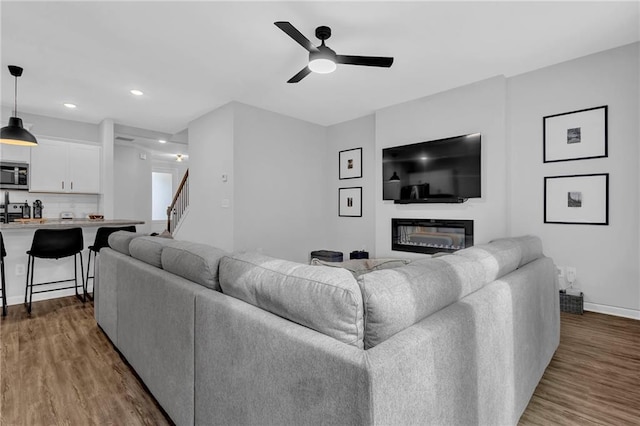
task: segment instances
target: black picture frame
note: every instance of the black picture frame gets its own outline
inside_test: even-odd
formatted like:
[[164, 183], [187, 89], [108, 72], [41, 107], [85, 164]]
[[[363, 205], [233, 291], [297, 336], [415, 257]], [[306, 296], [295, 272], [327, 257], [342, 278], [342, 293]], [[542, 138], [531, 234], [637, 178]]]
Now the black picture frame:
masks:
[[339, 151], [339, 180], [362, 178], [362, 147]]
[[552, 224], [609, 225], [609, 173], [595, 173], [591, 174], [554, 176], [544, 177], [544, 224]]
[[347, 187], [345, 188], [339, 188], [338, 201], [338, 217], [362, 217], [362, 187]]
[[543, 162], [547, 163], [582, 160], [608, 157], [608, 105], [551, 115], [543, 117]]

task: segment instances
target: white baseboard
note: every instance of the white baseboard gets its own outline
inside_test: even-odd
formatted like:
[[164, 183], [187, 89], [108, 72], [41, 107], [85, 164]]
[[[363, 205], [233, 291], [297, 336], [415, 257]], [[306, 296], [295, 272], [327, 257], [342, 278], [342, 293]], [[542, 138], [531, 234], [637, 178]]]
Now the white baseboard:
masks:
[[[32, 300], [33, 302], [51, 299], [65, 297], [75, 295], [75, 291], [72, 289], [64, 289], [66, 290], [55, 291], [38, 294], [34, 294]], [[20, 295], [7, 297], [7, 305], [9, 306], [23, 304], [24, 302], [24, 294]], [[92, 285], [88, 290], [92, 291]]]
[[584, 302], [584, 310], [594, 312], [611, 315], [623, 317], [640, 320], [640, 311], [631, 309], [617, 307], [613, 306], [605, 305]]

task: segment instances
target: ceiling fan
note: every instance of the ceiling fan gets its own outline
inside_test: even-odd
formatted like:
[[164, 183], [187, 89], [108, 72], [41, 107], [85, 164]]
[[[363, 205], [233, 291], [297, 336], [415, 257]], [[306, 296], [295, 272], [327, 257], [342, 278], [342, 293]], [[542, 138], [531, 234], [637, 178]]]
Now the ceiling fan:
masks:
[[331, 29], [326, 26], [320, 26], [316, 28], [315, 34], [317, 38], [321, 40], [321, 44], [316, 47], [301, 33], [290, 22], [282, 21], [273, 23], [309, 52], [309, 63], [299, 72], [286, 82], [289, 83], [297, 83], [312, 72], [321, 73], [328, 73], [333, 72], [336, 68], [336, 64], [343, 64], [380, 67], [389, 67], [393, 64], [394, 57], [389, 57], [357, 56], [349, 55], [339, 55], [333, 50], [325, 45], [325, 40], [331, 37]]

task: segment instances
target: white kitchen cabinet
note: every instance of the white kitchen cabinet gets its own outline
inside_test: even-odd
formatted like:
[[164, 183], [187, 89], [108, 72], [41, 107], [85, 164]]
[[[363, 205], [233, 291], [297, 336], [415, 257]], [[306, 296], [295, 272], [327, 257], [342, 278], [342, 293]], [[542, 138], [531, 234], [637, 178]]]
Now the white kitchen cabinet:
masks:
[[100, 148], [95, 146], [81, 144], [56, 141], [40, 140], [37, 147], [31, 148], [30, 174], [29, 192], [77, 193], [96, 194], [100, 193]]

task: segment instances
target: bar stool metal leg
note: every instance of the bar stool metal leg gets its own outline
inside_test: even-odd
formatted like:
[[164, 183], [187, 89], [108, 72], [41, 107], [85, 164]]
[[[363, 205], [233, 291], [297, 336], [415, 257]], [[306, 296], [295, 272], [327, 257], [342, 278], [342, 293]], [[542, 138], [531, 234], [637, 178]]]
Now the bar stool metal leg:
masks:
[[[94, 272], [94, 276], [90, 276], [90, 271], [91, 259], [93, 251], [93, 250], [89, 249], [88, 254], [87, 273], [86, 271], [85, 288], [84, 286], [85, 297], [90, 300], [93, 300], [93, 297], [89, 295], [88, 290], [89, 278], [94, 278], [95, 274], [95, 270]], [[95, 264], [95, 256], [97, 255], [94, 255], [94, 266]]]
[[[32, 307], [33, 285], [33, 281], [34, 269], [35, 259], [33, 256], [29, 256], [28, 268], [29, 266], [30, 268], [30, 275], [28, 271], [27, 276], [27, 280], [29, 292], [29, 300], [27, 308], [27, 313], [31, 314]], [[29, 276], [30, 278], [30, 283], [29, 280]]]
[[6, 285], [5, 270], [4, 259], [3, 257], [0, 261], [0, 278], [2, 287], [1, 291], [2, 303], [2, 316], [6, 316], [7, 312], [6, 295]]
[[7, 312], [6, 293], [6, 285], [5, 268], [4, 259], [7, 253], [6, 252], [3, 237], [0, 231], [0, 280], [1, 290], [0, 288], [1, 293], [0, 295], [2, 299], [2, 317], [6, 316]]
[[74, 275], [75, 285], [76, 297], [84, 303], [86, 302], [86, 289], [84, 275], [84, 270], [82, 253], [81, 252], [77, 254], [80, 256], [80, 272], [81, 280], [82, 296], [80, 297], [77, 290], [78, 289], [77, 268], [77, 256], [74, 256]]

